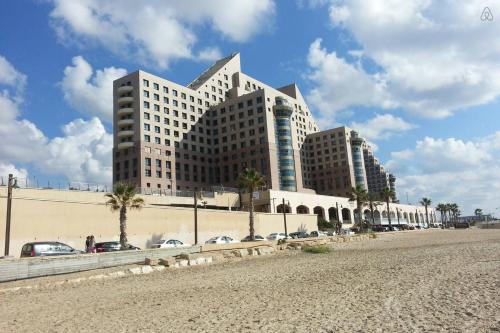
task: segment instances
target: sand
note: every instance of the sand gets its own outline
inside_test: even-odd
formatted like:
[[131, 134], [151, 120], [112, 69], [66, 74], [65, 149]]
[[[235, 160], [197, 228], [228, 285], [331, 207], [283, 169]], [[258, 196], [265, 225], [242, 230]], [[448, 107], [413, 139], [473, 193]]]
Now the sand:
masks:
[[[68, 284], [0, 294], [0, 332], [275, 332], [500, 332], [500, 230], [428, 230], [383, 234], [370, 241], [335, 244], [333, 252], [326, 254], [310, 254], [297, 251], [285, 251], [276, 255], [247, 258], [201, 267], [193, 267], [109, 280], [87, 281], [77, 284]], [[1, 284], [0, 288], [29, 283], [36, 284], [35, 280]], [[58, 276], [49, 278], [62, 280], [67, 277]]]

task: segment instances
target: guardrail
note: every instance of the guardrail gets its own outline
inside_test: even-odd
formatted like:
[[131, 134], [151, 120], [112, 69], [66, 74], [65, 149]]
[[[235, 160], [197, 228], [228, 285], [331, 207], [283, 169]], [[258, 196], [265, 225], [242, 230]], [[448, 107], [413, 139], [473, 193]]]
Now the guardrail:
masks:
[[201, 246], [193, 246], [191, 247], [164, 249], [151, 249], [136, 251], [125, 251], [91, 254], [29, 258], [13, 259], [0, 259], [0, 282], [10, 281], [44, 276], [71, 273], [97, 269], [107, 268], [116, 266], [141, 263], [147, 258], [163, 258], [169, 256], [175, 256], [184, 253], [199, 253], [201, 250]]

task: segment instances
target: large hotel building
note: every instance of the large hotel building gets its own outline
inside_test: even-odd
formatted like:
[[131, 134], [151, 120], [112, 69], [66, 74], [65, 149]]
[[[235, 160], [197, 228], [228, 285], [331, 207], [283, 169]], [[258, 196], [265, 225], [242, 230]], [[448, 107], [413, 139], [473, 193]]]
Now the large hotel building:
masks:
[[358, 133], [346, 127], [320, 131], [296, 84], [292, 84], [279, 88], [273, 88], [241, 72], [240, 55], [237, 53], [218, 61], [186, 87], [142, 71], [136, 71], [114, 81], [114, 119], [113, 182], [125, 181], [134, 184], [143, 191], [165, 193], [178, 191], [207, 189], [214, 186], [237, 187], [239, 174], [246, 168], [254, 168], [266, 178], [266, 189], [272, 190], [340, 196], [347, 196], [353, 186], [360, 185], [371, 191], [378, 192], [387, 187], [394, 188], [395, 178], [387, 172], [374, 156], [370, 146]]

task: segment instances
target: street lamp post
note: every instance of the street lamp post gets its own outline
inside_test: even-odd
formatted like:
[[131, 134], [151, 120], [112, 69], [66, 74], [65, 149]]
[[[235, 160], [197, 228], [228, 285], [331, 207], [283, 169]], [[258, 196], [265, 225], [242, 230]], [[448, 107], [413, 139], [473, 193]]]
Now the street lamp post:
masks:
[[198, 243], [198, 224], [197, 199], [197, 193], [198, 192], [194, 191], [194, 227], [195, 241], [195, 245], [199, 244]]
[[4, 255], [7, 256], [9, 255], [10, 239], [11, 216], [12, 196], [12, 189], [14, 185], [13, 183], [16, 178], [11, 174], [9, 174], [8, 179], [8, 186], [7, 201], [6, 222], [5, 243], [5, 248]]
[[288, 238], [287, 228], [286, 213], [285, 203], [285, 199], [284, 198], [282, 199], [283, 213], [284, 225], [285, 233], [285, 237]]

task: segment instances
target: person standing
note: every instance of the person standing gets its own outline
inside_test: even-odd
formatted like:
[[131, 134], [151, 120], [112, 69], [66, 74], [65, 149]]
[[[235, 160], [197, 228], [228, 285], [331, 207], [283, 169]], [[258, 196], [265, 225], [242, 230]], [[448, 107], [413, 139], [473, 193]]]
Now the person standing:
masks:
[[89, 244], [90, 248], [90, 252], [92, 253], [96, 253], [95, 240], [94, 236], [92, 234], [90, 237], [90, 242]]
[[85, 247], [85, 251], [86, 253], [90, 253], [90, 236], [87, 236], [86, 238]]

